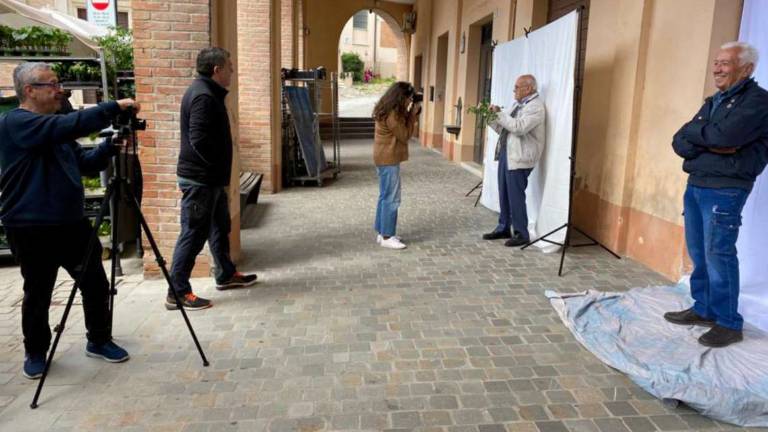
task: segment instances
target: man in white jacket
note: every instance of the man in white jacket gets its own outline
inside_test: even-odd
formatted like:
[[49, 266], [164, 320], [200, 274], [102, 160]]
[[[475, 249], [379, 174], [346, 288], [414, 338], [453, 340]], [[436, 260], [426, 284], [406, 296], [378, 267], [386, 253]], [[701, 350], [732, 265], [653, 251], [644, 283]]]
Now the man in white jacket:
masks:
[[524, 245], [530, 242], [525, 196], [529, 175], [543, 153], [545, 142], [545, 106], [537, 91], [537, 83], [533, 75], [522, 75], [517, 79], [514, 92], [515, 100], [511, 107], [503, 110], [492, 104], [490, 109], [498, 113], [498, 117], [488, 124], [500, 135], [496, 148], [495, 158], [498, 162], [498, 182], [500, 209], [498, 225], [492, 232], [483, 235], [483, 239], [488, 240], [507, 238], [505, 246], [511, 247]]

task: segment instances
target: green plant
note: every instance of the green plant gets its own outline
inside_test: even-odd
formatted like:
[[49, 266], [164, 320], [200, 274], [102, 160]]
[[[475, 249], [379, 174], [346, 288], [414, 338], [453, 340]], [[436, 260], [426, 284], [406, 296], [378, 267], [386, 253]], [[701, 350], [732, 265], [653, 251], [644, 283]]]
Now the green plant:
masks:
[[100, 178], [96, 177], [82, 177], [82, 182], [85, 189], [100, 189], [101, 187], [101, 182]]
[[353, 75], [353, 81], [358, 82], [363, 80], [364, 63], [360, 58], [358, 54], [354, 53], [344, 53], [341, 55], [342, 67], [343, 72], [351, 72]]
[[12, 49], [15, 44], [13, 37], [13, 29], [10, 27], [4, 25], [0, 25], [0, 50], [9, 51]]
[[491, 105], [489, 101], [484, 99], [476, 106], [471, 106], [467, 108], [467, 112], [476, 115], [480, 119], [482, 127], [484, 128], [488, 126], [488, 124], [498, 118], [498, 114], [490, 109]]
[[72, 40], [72, 36], [68, 33], [62, 30], [58, 29], [52, 29], [51, 39], [53, 48], [56, 53], [60, 55], [68, 55], [68, 47]]
[[31, 27], [21, 27], [23, 28], [14, 29], [12, 32], [12, 36], [14, 43], [14, 51], [20, 52], [29, 50]]
[[108, 36], [96, 38], [95, 39], [104, 52], [107, 69], [107, 78], [109, 83], [111, 83], [110, 93], [113, 98], [118, 97], [114, 93], [119, 91], [117, 83], [117, 72], [122, 71], [133, 71], [134, 66], [133, 37], [131, 30], [122, 28], [110, 27]]
[[72, 77], [69, 64], [65, 62], [58, 62], [52, 64], [51, 68], [56, 74], [60, 82], [74, 81]]
[[72, 78], [77, 81], [86, 81], [88, 78], [88, 67], [85, 63], [81, 62], [76, 62], [70, 66], [69, 70]]
[[98, 235], [101, 236], [109, 236], [111, 233], [111, 225], [110, 221], [103, 221], [99, 227], [98, 231]]

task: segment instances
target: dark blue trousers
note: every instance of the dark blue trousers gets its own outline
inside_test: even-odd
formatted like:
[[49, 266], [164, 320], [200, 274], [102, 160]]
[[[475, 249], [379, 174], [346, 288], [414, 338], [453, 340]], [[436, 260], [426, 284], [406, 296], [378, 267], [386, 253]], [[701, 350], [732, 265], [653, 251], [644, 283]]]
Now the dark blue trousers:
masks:
[[181, 187], [183, 195], [181, 203], [181, 232], [177, 240], [173, 256], [171, 271], [171, 276], [175, 290], [180, 296], [191, 292], [191, 286], [189, 280], [197, 256], [207, 241], [216, 266], [215, 271], [215, 276], [217, 283], [223, 283], [230, 279], [236, 271], [236, 267], [231, 260], [229, 252], [230, 246], [228, 237], [231, 229], [230, 217], [226, 192], [223, 187], [198, 186], [185, 185]]
[[500, 211], [499, 216], [498, 225], [495, 231], [509, 231], [511, 226], [514, 230], [513, 234], [518, 233], [520, 237], [526, 240], [530, 240], [528, 229], [528, 222], [525, 193], [528, 182], [528, 178], [533, 169], [522, 169], [508, 170], [506, 145], [501, 148], [498, 166], [498, 182]]

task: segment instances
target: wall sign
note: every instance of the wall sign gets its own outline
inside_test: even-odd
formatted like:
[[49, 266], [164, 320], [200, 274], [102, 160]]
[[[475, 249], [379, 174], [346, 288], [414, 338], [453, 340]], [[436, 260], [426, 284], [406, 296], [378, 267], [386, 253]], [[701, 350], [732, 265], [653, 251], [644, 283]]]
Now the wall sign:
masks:
[[116, 9], [115, 0], [86, 0], [87, 6], [87, 21], [103, 27], [116, 27]]

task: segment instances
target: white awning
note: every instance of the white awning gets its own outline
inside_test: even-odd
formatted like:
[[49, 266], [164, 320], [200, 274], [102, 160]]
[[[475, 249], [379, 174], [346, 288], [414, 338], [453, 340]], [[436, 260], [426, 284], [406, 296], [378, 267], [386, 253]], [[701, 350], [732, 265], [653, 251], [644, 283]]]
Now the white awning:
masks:
[[94, 38], [108, 35], [108, 30], [88, 22], [47, 8], [39, 9], [31, 7], [16, 0], [0, 0], [0, 24], [15, 28], [30, 26], [37, 26], [55, 28], [65, 31], [72, 35], [73, 39], [70, 44], [69, 51], [73, 57], [88, 57], [97, 58], [101, 57], [101, 51]]

